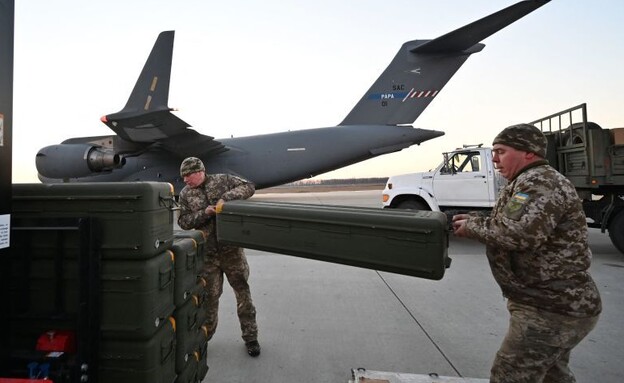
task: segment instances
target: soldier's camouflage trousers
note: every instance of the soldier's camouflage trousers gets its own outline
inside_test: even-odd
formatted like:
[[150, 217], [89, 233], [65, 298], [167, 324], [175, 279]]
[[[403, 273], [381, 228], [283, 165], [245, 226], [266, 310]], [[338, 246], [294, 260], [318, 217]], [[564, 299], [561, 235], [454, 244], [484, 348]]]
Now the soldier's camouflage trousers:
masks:
[[599, 316], [587, 318], [577, 318], [543, 311], [534, 307], [508, 301], [508, 309], [511, 315], [507, 334], [496, 356], [491, 371], [490, 383], [573, 383], [577, 381], [568, 366], [571, 350], [595, 327]]
[[242, 248], [223, 246], [218, 253], [208, 255], [202, 274], [207, 283], [205, 288], [206, 294], [206, 301], [207, 319], [205, 324], [208, 331], [207, 337], [209, 341], [216, 331], [218, 320], [219, 299], [223, 291], [224, 273], [234, 292], [237, 303], [237, 313], [239, 318], [243, 341], [248, 342], [257, 339], [256, 311], [252, 301], [248, 280], [249, 274], [249, 267]]

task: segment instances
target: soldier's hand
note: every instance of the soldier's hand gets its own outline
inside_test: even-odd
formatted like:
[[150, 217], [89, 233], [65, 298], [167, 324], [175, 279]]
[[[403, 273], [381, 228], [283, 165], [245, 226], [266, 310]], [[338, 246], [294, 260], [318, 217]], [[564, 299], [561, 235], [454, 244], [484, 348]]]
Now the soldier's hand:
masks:
[[466, 237], [467, 233], [465, 228], [466, 224], [467, 221], [470, 216], [469, 214], [458, 214], [453, 216], [452, 221], [453, 232], [455, 236], [462, 237]]
[[210, 216], [212, 216], [216, 215], [218, 211], [222, 208], [222, 205], [226, 202], [222, 199], [219, 199], [216, 204], [217, 205], [210, 205], [206, 208], [205, 213]]

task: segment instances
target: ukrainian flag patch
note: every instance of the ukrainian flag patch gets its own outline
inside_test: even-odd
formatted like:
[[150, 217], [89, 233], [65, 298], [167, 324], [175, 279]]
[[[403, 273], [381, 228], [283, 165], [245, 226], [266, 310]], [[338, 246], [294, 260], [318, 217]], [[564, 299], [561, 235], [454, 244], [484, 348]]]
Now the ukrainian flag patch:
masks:
[[506, 205], [504, 209], [504, 214], [509, 218], [515, 220], [519, 220], [522, 216], [525, 205], [529, 199], [529, 195], [521, 192], [516, 192], [511, 198]]
[[525, 193], [517, 192], [512, 198], [512, 200], [522, 204], [528, 199], [529, 195]]

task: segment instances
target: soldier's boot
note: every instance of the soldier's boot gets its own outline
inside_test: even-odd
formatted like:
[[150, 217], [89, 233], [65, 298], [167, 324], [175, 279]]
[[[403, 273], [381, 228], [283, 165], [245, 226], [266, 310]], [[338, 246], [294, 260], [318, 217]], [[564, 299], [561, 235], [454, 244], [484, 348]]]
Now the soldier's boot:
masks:
[[257, 340], [253, 340], [255, 341], [250, 341], [245, 343], [247, 350], [248, 354], [253, 357], [256, 357], [260, 355], [261, 349], [259, 344]]

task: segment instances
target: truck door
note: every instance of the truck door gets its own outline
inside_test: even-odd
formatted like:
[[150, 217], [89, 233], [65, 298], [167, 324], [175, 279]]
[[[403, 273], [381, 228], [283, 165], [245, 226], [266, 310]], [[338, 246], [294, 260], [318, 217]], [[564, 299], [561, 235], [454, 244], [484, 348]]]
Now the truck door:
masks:
[[491, 206], [490, 190], [488, 171], [492, 171], [492, 166], [486, 162], [485, 154], [484, 150], [468, 150], [449, 153], [448, 159], [436, 172], [434, 176], [433, 189], [434, 194], [440, 206], [477, 207]]

